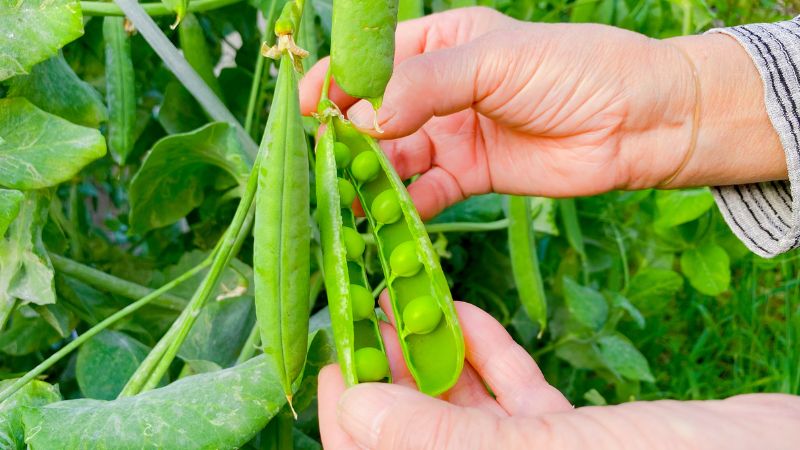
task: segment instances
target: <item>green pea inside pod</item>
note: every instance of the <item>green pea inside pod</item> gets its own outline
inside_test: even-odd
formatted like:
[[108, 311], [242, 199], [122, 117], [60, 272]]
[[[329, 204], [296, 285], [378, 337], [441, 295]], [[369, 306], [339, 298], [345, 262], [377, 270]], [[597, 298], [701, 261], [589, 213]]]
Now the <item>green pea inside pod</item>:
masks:
[[349, 147], [345, 144], [341, 142], [336, 142], [334, 145], [334, 156], [337, 168], [342, 169], [347, 168], [350, 163], [352, 159], [352, 153]]
[[396, 193], [392, 190], [388, 189], [380, 193], [373, 201], [371, 209], [372, 215], [377, 222], [384, 224], [390, 224], [399, 220], [402, 215], [402, 211]]
[[351, 206], [355, 199], [356, 195], [355, 189], [352, 184], [347, 180], [342, 178], [338, 178], [338, 186], [340, 197], [340, 205], [346, 208]]
[[400, 244], [391, 252], [390, 259], [390, 266], [393, 273], [399, 276], [408, 277], [415, 275], [421, 269], [422, 265], [417, 253], [416, 243], [413, 241], [407, 241]]
[[433, 331], [438, 325], [442, 319], [443, 313], [436, 300], [431, 295], [424, 295], [413, 300], [407, 304], [402, 313], [403, 319], [403, 324], [407, 332], [414, 334], [427, 334]]
[[388, 361], [385, 355], [379, 350], [373, 347], [365, 347], [355, 351], [355, 361], [356, 371], [359, 382], [372, 382], [381, 380], [387, 377], [389, 370]]
[[351, 309], [353, 317], [353, 321], [358, 321], [366, 319], [370, 317], [374, 310], [374, 300], [370, 291], [361, 285], [351, 284], [349, 289], [350, 293]]
[[364, 151], [356, 156], [351, 163], [350, 168], [353, 177], [362, 183], [370, 181], [376, 177], [380, 170], [380, 164], [376, 155], [371, 151]]
[[365, 249], [365, 242], [361, 235], [355, 230], [349, 227], [343, 227], [342, 230], [343, 237], [347, 258], [351, 260], [358, 260], [362, 255]]

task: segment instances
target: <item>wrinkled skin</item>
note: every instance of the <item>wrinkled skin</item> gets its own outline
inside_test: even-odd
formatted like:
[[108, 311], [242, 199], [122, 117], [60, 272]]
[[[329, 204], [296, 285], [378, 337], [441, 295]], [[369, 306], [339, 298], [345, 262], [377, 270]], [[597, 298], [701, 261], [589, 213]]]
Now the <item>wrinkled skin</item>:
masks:
[[[749, 57], [731, 37], [713, 34], [657, 41], [629, 31], [598, 25], [533, 24], [519, 22], [488, 9], [470, 7], [399, 24], [395, 70], [377, 118], [384, 133], [376, 134], [402, 178], [422, 174], [408, 187], [423, 218], [429, 218], [451, 204], [472, 195], [490, 192], [552, 196], [590, 195], [611, 190], [652, 188], [669, 181], [668, 187], [732, 184], [787, 178], [784, 154], [764, 108], [761, 80]], [[338, 367], [329, 367], [321, 372], [319, 388], [320, 427], [325, 449], [404, 449], [665, 448], [790, 448], [800, 441], [800, 398], [773, 394], [743, 395], [724, 400], [632, 402], [616, 406], [573, 408], [562, 394], [548, 384], [534, 361], [489, 315], [464, 302], [456, 305], [465, 336], [467, 365], [456, 387], [437, 399], [417, 393], [400, 354], [394, 329], [388, 324], [381, 324], [395, 384], [364, 384], [345, 390]], [[373, 116], [370, 104], [348, 97], [333, 84], [330, 96], [355, 124], [365, 130], [371, 127]], [[315, 109], [327, 63], [323, 59], [303, 79], [301, 91], [301, 108], [307, 114]], [[694, 113], [698, 96], [701, 104], [696, 146], [690, 152]], [[695, 66], [700, 89], [697, 93], [691, 66]], [[390, 314], [386, 297], [381, 306]]]

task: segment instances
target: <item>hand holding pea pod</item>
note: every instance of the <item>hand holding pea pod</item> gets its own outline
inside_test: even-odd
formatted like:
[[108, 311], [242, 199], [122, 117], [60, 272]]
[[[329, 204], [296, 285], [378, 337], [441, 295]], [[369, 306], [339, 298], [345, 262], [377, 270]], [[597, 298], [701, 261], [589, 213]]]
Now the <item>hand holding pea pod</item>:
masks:
[[[615, 189], [638, 189], [656, 186], [677, 171], [690, 137], [686, 127], [669, 127], [669, 114], [680, 114], [682, 123], [692, 121], [693, 89], [685, 83], [692, 78], [677, 51], [668, 44], [629, 31], [607, 27], [572, 24], [522, 23], [486, 8], [466, 8], [399, 23], [397, 28], [395, 69], [377, 117], [384, 134], [372, 133], [374, 112], [369, 102], [356, 100], [333, 84], [329, 96], [360, 129], [383, 140], [383, 145], [402, 179], [421, 174], [409, 189], [423, 218], [431, 218], [448, 206], [469, 196], [491, 192], [552, 197], [591, 195]], [[694, 184], [733, 184], [755, 179], [776, 179], [786, 175], [774, 173], [775, 165], [741, 154], [742, 168], [716, 179], [713, 158], [700, 162]], [[303, 112], [314, 111], [325, 76], [327, 61], [322, 61], [305, 75], [301, 91]], [[661, 61], [657, 66], [625, 63], [644, 58]], [[742, 147], [726, 137], [718, 148]], [[623, 81], [650, 79], [659, 85]], [[752, 137], [737, 133], [738, 140], [750, 142]], [[675, 91], [688, 92], [685, 96], [674, 96]], [[675, 179], [679, 187], [688, 180]], [[725, 52], [729, 47], [714, 46]]]

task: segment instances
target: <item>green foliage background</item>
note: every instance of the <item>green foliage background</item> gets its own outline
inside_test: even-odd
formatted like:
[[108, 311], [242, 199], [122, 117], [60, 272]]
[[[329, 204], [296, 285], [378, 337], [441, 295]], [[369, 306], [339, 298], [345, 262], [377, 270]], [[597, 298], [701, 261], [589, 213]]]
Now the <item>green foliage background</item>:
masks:
[[[752, 392], [800, 393], [800, 262], [795, 251], [768, 261], [750, 254], [727, 229], [706, 188], [680, 191], [617, 192], [572, 200], [531, 199], [541, 271], [549, 304], [549, 325], [543, 336], [521, 308], [510, 269], [505, 223], [506, 197], [494, 194], [472, 198], [445, 211], [431, 222], [431, 233], [456, 296], [490, 311], [534, 356], [549, 379], [577, 405], [615, 403], [639, 399], [708, 399]], [[33, 186], [0, 181], [0, 285], [6, 281], [17, 306], [0, 335], [0, 379], [15, 379], [93, 325], [138, 297], [142, 287], [156, 288], [205, 258], [229, 222], [253, 159], [226, 124], [213, 123], [139, 35], [132, 36], [137, 98], [136, 144], [120, 166], [109, 154], [84, 167], [81, 158], [95, 160], [100, 132], [106, 133], [102, 18], [83, 18], [84, 35], [77, 39], [80, 21], [64, 32], [66, 45], [60, 53], [41, 42], [20, 53], [19, 41], [0, 41], [0, 54], [23, 54], [32, 74], [0, 70], [0, 137], [17, 130], [8, 113], [36, 108], [37, 122], [29, 131], [60, 133], [86, 131], [84, 146], [58, 143], [64, 163]], [[701, 32], [711, 27], [790, 18], [796, 6], [774, 1], [632, 0], [500, 0], [494, 1], [434, 0], [424, 4], [427, 13], [479, 3], [527, 21], [600, 22], [660, 37]], [[256, 361], [243, 369], [236, 361], [246, 351], [254, 320], [252, 304], [252, 244], [248, 242], [220, 285], [216, 300], [207, 306], [164, 384], [188, 375], [208, 373], [171, 386], [164, 398], [189, 411], [201, 385], [211, 403], [220, 392], [212, 374], [220, 370], [259, 370]], [[58, 385], [62, 398], [114, 399], [128, 377], [178, 314], [176, 310], [200, 282], [196, 277], [159, 304], [148, 306], [112, 327], [47, 372], [45, 381]], [[259, 10], [267, 11], [270, 0], [255, 0], [197, 14], [211, 61], [229, 58], [216, 79], [226, 105], [242, 123], [248, 122], [247, 107], [261, 36], [256, 19]], [[311, 51], [310, 63], [327, 53], [330, 28], [330, 0], [310, 0], [300, 44]], [[249, 439], [248, 448], [271, 448], [273, 431], [286, 416], [281, 413], [262, 429], [268, 417], [254, 414], [236, 428], [244, 434], [213, 445], [242, 445]], [[55, 411], [35, 409], [21, 417], [13, 414], [13, 403], [2, 403], [0, 413], [12, 416], [11, 428], [0, 427], [0, 441], [19, 445], [19, 430], [49, 419], [69, 429]], [[299, 404], [306, 407], [295, 424], [294, 441], [298, 448], [319, 448], [312, 388]], [[252, 138], [259, 140], [275, 81], [268, 71], [258, 92]], [[317, 262], [312, 262], [313, 328], [325, 327], [324, 304]], [[75, 263], [92, 266], [120, 279], [115, 290], [74, 274]], [[57, 401], [57, 391], [43, 382], [20, 391], [31, 398], [30, 406]], [[25, 262], [35, 295], [22, 296], [18, 270], [7, 263], [12, 256]], [[330, 360], [330, 344], [321, 339], [312, 350], [319, 366]], [[161, 29], [179, 45], [171, 14], [157, 17]], [[377, 286], [381, 271], [371, 247], [368, 267]], [[2, 159], [10, 144], [0, 139], [0, 175], [6, 168]], [[134, 283], [124, 295], [121, 279]], [[66, 103], [58, 93], [67, 89], [71, 97]], [[160, 441], [161, 445], [188, 445], [177, 441]], [[67, 258], [47, 258], [47, 252]]]

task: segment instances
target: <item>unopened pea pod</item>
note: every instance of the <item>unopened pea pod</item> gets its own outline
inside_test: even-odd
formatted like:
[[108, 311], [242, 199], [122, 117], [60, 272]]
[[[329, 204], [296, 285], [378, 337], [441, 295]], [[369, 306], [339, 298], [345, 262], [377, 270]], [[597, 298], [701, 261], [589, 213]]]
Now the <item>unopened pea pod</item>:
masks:
[[[381, 149], [373, 139], [360, 133], [348, 123], [334, 118], [337, 140], [349, 148], [353, 156], [352, 162], [347, 170], [372, 229], [378, 249], [378, 254], [386, 280], [403, 355], [420, 391], [432, 395], [437, 395], [447, 390], [455, 384], [463, 367], [464, 355], [464, 343], [449, 287], [430, 239], [406, 189]], [[370, 169], [371, 163], [353, 166], [358, 160], [377, 159], [379, 170], [375, 173]]]
[[539, 337], [541, 337], [546, 327], [547, 319], [547, 304], [541, 274], [539, 268], [533, 226], [533, 220], [529, 197], [509, 196], [508, 201], [508, 244], [512, 270], [520, 301], [526, 313], [531, 320], [539, 325]]
[[291, 405], [293, 383], [301, 373], [305, 363], [309, 315], [309, 279], [310, 249], [308, 151], [306, 138], [301, 120], [297, 79], [291, 58], [285, 53], [281, 59], [275, 93], [262, 143], [266, 157], [259, 170], [254, 232], [255, 304], [264, 353], [278, 375], [285, 394]]
[[375, 107], [379, 107], [387, 84], [392, 74], [395, 48], [395, 30], [397, 22], [397, 0], [336, 0], [333, 5], [331, 51], [331, 70], [337, 85], [350, 95], [355, 97], [369, 99]]
[[218, 97], [222, 98], [222, 90], [216, 77], [213, 70], [216, 63], [212, 59], [202, 26], [196, 15], [190, 12], [184, 18], [179, 27], [179, 37], [182, 53], [191, 66], [213, 91]]
[[349, 204], [342, 204], [340, 191], [342, 170], [337, 171], [334, 143], [335, 132], [333, 126], [328, 126], [317, 144], [315, 167], [317, 194], [317, 213], [323, 252], [323, 267], [325, 274], [325, 284], [338, 359], [346, 384], [350, 386], [360, 382], [390, 380], [385, 353], [374, 308], [374, 300], [369, 288], [361, 257], [354, 260], [349, 256], [345, 240], [345, 229], [354, 230], [356, 224]]
[[111, 153], [117, 163], [123, 164], [132, 150], [135, 142], [136, 108], [136, 98], [134, 72], [131, 56], [130, 38], [124, 28], [124, 17], [105, 17], [103, 24], [103, 32], [105, 43], [106, 77], [106, 96], [109, 113], [108, 128], [108, 142]]

